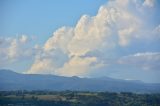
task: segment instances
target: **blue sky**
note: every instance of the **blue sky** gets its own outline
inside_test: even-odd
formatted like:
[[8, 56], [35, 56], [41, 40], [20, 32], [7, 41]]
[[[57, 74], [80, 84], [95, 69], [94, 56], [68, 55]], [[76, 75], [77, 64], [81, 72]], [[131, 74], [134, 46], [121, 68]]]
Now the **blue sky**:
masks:
[[65, 0], [37, 0], [26, 0], [28, 1], [22, 0], [17, 0], [13, 1], [7, 0], [1, 0], [0, 7], [1, 9], [0, 14], [2, 14], [1, 20], [0, 20], [2, 24], [0, 26], [1, 31], [0, 32], [0, 36], [13, 36], [17, 35], [26, 34], [29, 36], [38, 36], [38, 42], [43, 43], [50, 37], [55, 30], [62, 26], [74, 26], [82, 15], [85, 14], [94, 15], [97, 13], [98, 9], [102, 4], [106, 3], [106, 0], [96, 0], [88, 1], [80, 0], [76, 1], [74, 0], [70, 0], [69, 2]]
[[109, 1], [105, 0], [86, 0], [88, 1], [80, 0], [68, 0], [70, 1], [62, 0], [19, 0], [12, 1], [6, 0], [1, 0], [0, 3], [0, 46], [0, 68], [10, 69], [18, 72], [25, 73], [52, 74], [64, 76], [96, 77], [106, 76], [116, 78], [131, 80], [141, 80], [145, 82], [160, 82], [160, 29], [160, 15], [159, 11], [160, 7], [160, 2], [157, 0], [113, 0]]

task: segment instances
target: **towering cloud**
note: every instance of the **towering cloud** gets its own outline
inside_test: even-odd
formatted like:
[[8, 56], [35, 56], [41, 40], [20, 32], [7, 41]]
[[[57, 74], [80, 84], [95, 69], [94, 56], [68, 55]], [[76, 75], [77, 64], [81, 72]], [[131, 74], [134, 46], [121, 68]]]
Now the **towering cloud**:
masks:
[[[109, 50], [112, 54], [117, 46], [118, 47], [122, 48], [126, 46], [132, 45], [132, 42], [136, 41], [136, 39], [143, 39], [146, 33], [146, 29], [143, 25], [145, 22], [144, 17], [138, 15], [147, 11], [138, 11], [144, 7], [142, 6], [153, 8], [155, 1], [153, 0], [146, 0], [143, 2], [139, 2], [136, 0], [124, 0], [123, 2], [120, 0], [113, 1], [109, 1], [106, 5], [101, 6], [96, 16], [83, 15], [78, 22], [76, 26], [72, 28], [70, 27], [63, 27], [54, 32], [52, 37], [46, 42], [40, 54], [37, 54], [35, 61], [31, 68], [28, 72], [31, 73], [52, 73], [60, 75], [65, 75], [69, 76], [78, 75], [83, 76], [90, 73], [98, 67], [107, 66], [108, 60], [102, 59], [99, 53], [106, 54]], [[123, 59], [119, 59], [120, 63], [122, 63], [125, 61]], [[133, 10], [134, 5], [138, 10]], [[132, 58], [137, 58], [137, 56], [133, 56]], [[149, 31], [152, 32], [152, 29]], [[106, 57], [105, 55], [102, 57]], [[159, 62], [159, 57], [158, 60]]]
[[[115, 67], [126, 64], [139, 64], [139, 68], [143, 70], [145, 69], [154, 70], [158, 70], [159, 66], [156, 63], [160, 62], [159, 52], [154, 53], [149, 51], [156, 51], [151, 48], [145, 48], [145, 46], [151, 46], [156, 44], [160, 41], [159, 37], [159, 26], [154, 24], [153, 17], [151, 17], [153, 11], [155, 14], [157, 11], [155, 7], [156, 0], [109, 0], [106, 4], [101, 6], [95, 16], [83, 15], [78, 21], [75, 27], [68, 27], [64, 26], [56, 30], [50, 38], [46, 42], [42, 47], [36, 47], [33, 51], [35, 55], [34, 61], [27, 73], [35, 73], [52, 74], [68, 76], [86, 76], [93, 72], [104, 68], [106, 70], [110, 66], [118, 65]], [[25, 52], [21, 53], [23, 50], [23, 48], [18, 46], [25, 44], [28, 40], [27, 36], [23, 36], [17, 40], [16, 39], [9, 41], [11, 43], [3, 44], [4, 42], [1, 38], [0, 41], [1, 48], [0, 55], [1, 57], [10, 58], [18, 58], [19, 56], [24, 57], [29, 53], [30, 49]], [[6, 48], [2, 47], [4, 45], [8, 45]], [[136, 47], [141, 49], [135, 50]], [[150, 68], [145, 67], [150, 65]], [[144, 64], [139, 63], [140, 62], [143, 62]], [[6, 39], [5, 42], [8, 42]], [[4, 54], [7, 52], [7, 55]]]

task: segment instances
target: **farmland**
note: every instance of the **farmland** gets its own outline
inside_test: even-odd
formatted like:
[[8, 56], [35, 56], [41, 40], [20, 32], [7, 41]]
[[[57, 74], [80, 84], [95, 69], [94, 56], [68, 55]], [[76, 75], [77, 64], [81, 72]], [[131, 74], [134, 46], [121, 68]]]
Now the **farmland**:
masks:
[[53, 91], [1, 91], [0, 94], [0, 106], [45, 106], [43, 105], [48, 106], [159, 106], [160, 104], [160, 94], [139, 94], [127, 92], [116, 93], [112, 92], [93, 92], [81, 91], [83, 92], [77, 91], [63, 91], [59, 92]]

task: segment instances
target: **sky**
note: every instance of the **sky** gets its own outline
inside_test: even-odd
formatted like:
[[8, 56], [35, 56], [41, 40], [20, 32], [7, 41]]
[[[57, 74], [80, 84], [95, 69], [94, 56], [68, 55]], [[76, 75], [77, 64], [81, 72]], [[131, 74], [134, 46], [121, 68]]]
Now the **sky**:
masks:
[[102, 77], [106, 76], [108, 77], [129, 80], [140, 80], [145, 82], [160, 83], [160, 15], [159, 11], [160, 7], [160, 1], [156, 0], [86, 0], [88, 1], [82, 0], [29, 0], [17, 0], [13, 1], [7, 0], [0, 0], [0, 15], [1, 13], [0, 22], [0, 69], [10, 69], [20, 73], [33, 74], [51, 74], [63, 76], [95, 77]]

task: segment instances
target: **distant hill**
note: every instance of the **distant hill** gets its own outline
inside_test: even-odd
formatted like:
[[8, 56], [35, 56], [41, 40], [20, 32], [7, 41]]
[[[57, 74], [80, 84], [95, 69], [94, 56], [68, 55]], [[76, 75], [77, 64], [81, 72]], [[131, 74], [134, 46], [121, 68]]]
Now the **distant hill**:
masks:
[[140, 82], [142, 81], [138, 81], [130, 80], [132, 81], [127, 80], [123, 80], [108, 78], [109, 77], [95, 78], [87, 78], [71, 77], [67, 77], [51, 75], [31, 74], [21, 74], [8, 70], [1, 69], [0, 72], [0, 89], [1, 91], [16, 90], [50, 90], [61, 91], [65, 90], [84, 91], [102, 91], [121, 92], [135, 92], [144, 93], [149, 92], [147, 93], [154, 92], [160, 92], [160, 84], [146, 83]]

